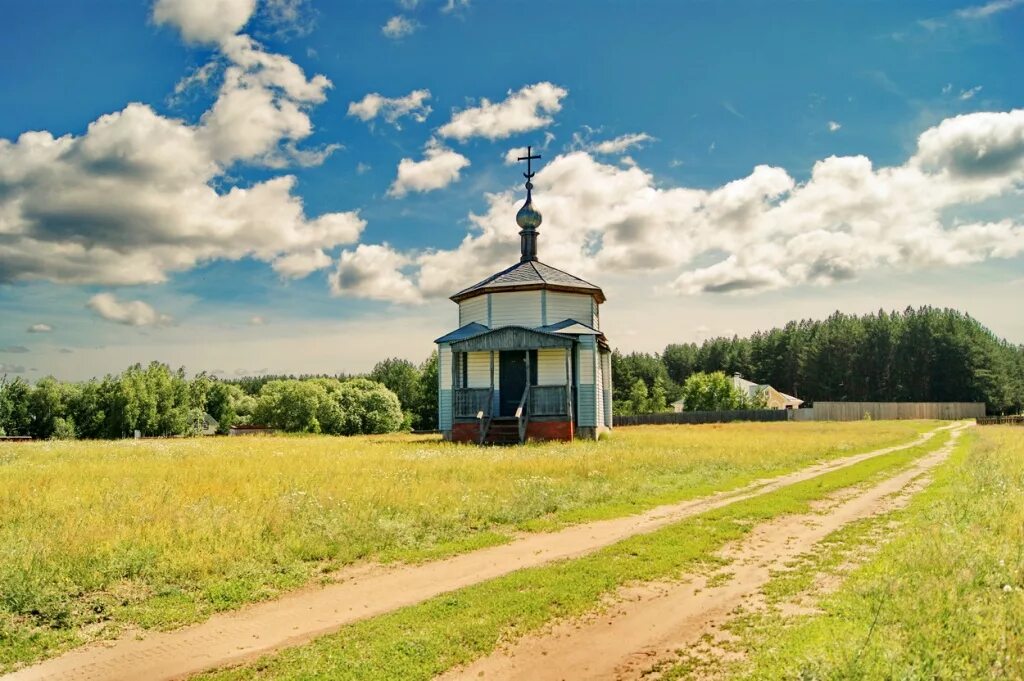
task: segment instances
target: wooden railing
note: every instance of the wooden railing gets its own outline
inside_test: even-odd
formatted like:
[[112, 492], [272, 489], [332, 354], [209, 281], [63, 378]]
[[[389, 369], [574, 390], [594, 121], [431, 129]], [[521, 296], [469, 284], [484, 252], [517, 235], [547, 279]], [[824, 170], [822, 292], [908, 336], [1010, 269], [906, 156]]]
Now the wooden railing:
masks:
[[524, 390], [520, 401], [515, 413], [515, 416], [518, 422], [519, 436], [519, 441], [522, 445], [526, 440], [526, 434], [530, 413], [530, 404], [531, 386], [527, 385]]
[[456, 418], [477, 418], [481, 412], [486, 416], [491, 414], [492, 388], [460, 388], [453, 391], [453, 413]]
[[566, 415], [570, 414], [570, 404], [567, 386], [556, 385], [554, 386], [535, 386], [531, 387], [530, 406], [530, 415], [535, 416], [547, 416]]

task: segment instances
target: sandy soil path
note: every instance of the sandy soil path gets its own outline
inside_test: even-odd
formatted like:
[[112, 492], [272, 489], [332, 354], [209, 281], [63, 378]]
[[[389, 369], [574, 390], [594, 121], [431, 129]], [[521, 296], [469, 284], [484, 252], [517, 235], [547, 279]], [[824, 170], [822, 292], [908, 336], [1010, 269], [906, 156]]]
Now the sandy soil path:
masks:
[[824, 537], [852, 521], [893, 510], [906, 504], [927, 482], [927, 474], [947, 457], [963, 428], [957, 428], [949, 444], [915, 462], [912, 467], [868, 489], [851, 494], [849, 490], [839, 492], [812, 513], [783, 517], [756, 527], [750, 535], [724, 549], [718, 554], [732, 562], [727, 570], [733, 574], [725, 583], [695, 574], [676, 582], [645, 584], [623, 589], [606, 612], [578, 620], [561, 621], [541, 634], [529, 636], [473, 664], [438, 677], [443, 681], [492, 679], [542, 681], [657, 678], [649, 674], [658, 663], [678, 659], [677, 651], [698, 643], [707, 634], [715, 635], [737, 607], [759, 599], [759, 590], [769, 581], [771, 572], [784, 569], [787, 562], [813, 549]]
[[588, 554], [633, 535], [650, 532], [693, 515], [763, 494], [873, 457], [919, 445], [950, 425], [924, 434], [905, 444], [819, 463], [796, 472], [756, 482], [739, 489], [686, 502], [654, 508], [642, 514], [584, 524], [549, 533], [524, 534], [508, 544], [421, 565], [358, 567], [338, 573], [338, 583], [302, 589], [280, 598], [211, 617], [208, 621], [169, 632], [151, 632], [141, 636], [91, 644], [0, 678], [4, 681], [121, 681], [181, 679], [205, 670], [241, 663], [282, 648], [301, 644], [358, 620], [386, 613], [442, 594], [526, 568]]

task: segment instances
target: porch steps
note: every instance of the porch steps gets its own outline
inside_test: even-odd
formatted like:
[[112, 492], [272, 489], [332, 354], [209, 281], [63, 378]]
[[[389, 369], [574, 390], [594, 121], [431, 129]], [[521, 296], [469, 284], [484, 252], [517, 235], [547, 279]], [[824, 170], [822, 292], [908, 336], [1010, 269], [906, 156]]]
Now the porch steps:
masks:
[[513, 417], [495, 417], [491, 422], [486, 434], [484, 442], [487, 444], [502, 445], [514, 445], [520, 443], [519, 436], [519, 429], [518, 420]]

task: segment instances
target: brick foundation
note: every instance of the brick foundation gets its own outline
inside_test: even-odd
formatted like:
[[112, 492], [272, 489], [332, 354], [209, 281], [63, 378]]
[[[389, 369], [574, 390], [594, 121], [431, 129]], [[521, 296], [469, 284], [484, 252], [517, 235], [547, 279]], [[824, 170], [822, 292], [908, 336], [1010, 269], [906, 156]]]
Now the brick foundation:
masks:
[[[575, 433], [573, 422], [567, 421], [532, 421], [527, 424], [527, 440], [550, 440], [571, 441]], [[446, 438], [454, 442], [461, 442], [474, 443], [479, 442], [480, 431], [478, 422], [456, 422], [452, 426], [449, 437], [446, 432]]]
[[471, 442], [475, 443], [479, 441], [480, 429], [478, 422], [453, 423], [450, 440], [454, 442]]
[[569, 421], [532, 421], [527, 424], [527, 438], [533, 440], [553, 440], [572, 441], [574, 434], [573, 423]]

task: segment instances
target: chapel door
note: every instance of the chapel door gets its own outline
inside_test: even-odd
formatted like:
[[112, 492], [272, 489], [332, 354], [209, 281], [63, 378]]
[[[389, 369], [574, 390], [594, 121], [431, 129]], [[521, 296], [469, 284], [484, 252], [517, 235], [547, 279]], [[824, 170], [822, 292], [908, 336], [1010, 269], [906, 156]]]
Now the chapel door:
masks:
[[500, 351], [499, 356], [499, 416], [514, 417], [527, 385], [537, 385], [537, 350], [523, 351]]
[[527, 378], [526, 351], [500, 351], [499, 377], [500, 415], [509, 417], [514, 416], [526, 386]]

